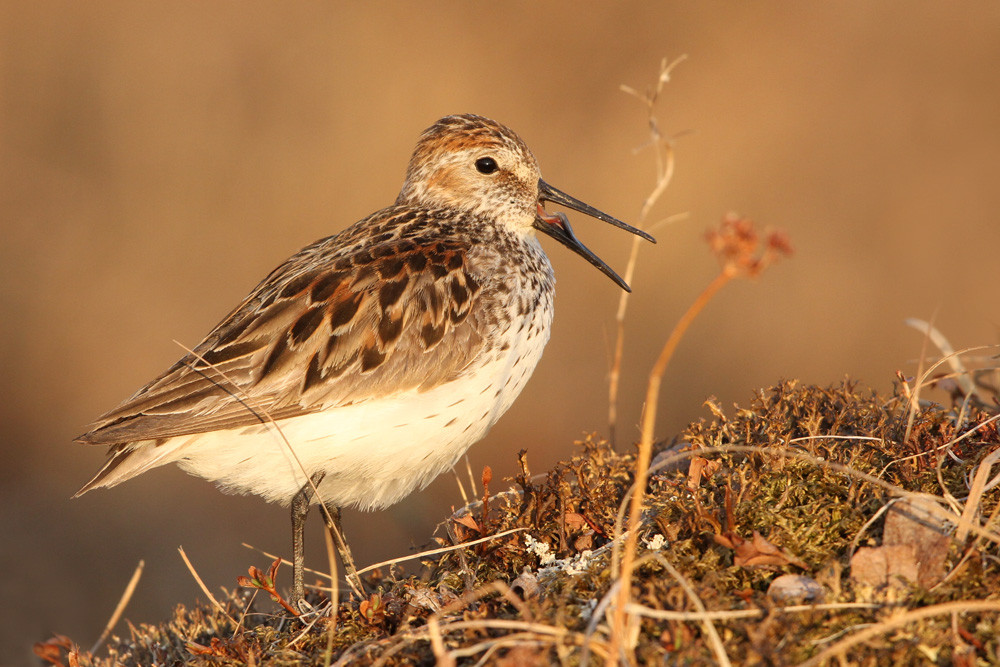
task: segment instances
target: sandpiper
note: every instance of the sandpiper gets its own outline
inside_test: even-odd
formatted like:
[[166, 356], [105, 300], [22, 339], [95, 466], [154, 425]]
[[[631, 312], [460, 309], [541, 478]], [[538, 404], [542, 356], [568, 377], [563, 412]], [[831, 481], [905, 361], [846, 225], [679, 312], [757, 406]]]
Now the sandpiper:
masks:
[[578, 253], [627, 291], [627, 283], [577, 239], [564, 214], [546, 212], [544, 201], [572, 209], [653, 241], [652, 237], [543, 182], [535, 157], [515, 132], [490, 119], [471, 114], [443, 117], [420, 136], [396, 203], [298, 252], [273, 271], [186, 356], [99, 420], [78, 442], [110, 446], [108, 463], [76, 495], [101, 487], [111, 487], [158, 466], [175, 462], [185, 471], [212, 481], [227, 492], [252, 493], [291, 507], [293, 530], [293, 604], [303, 599], [303, 529], [310, 504], [321, 503], [352, 586], [361, 585], [339, 526], [341, 506], [375, 509], [391, 506], [453, 466], [471, 445], [481, 439], [518, 396], [539, 360], [550, 333], [555, 276], [535, 232], [542, 232]]

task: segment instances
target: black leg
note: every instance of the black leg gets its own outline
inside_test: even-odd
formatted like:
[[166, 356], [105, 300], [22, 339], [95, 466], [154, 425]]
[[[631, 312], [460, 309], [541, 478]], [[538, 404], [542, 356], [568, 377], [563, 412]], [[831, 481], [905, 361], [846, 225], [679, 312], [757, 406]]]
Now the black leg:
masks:
[[341, 509], [331, 503], [324, 505], [327, 511], [324, 515], [324, 520], [337, 548], [341, 560], [344, 566], [346, 579], [350, 585], [359, 596], [364, 596], [364, 587], [357, 572], [353, 557], [341, 525]]

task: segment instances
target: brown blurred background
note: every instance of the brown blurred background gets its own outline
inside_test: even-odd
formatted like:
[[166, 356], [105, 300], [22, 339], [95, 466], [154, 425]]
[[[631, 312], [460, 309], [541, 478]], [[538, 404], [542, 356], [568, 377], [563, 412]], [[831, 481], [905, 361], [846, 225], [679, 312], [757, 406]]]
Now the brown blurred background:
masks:
[[[756, 283], [733, 284], [713, 302], [682, 344], [666, 378], [657, 432], [666, 437], [703, 415], [706, 396], [747, 403], [754, 389], [787, 377], [826, 384], [850, 375], [887, 391], [897, 368], [912, 373], [922, 338], [901, 323], [906, 316], [933, 318], [958, 347], [997, 342], [998, 250], [1000, 246], [1000, 6], [992, 3], [856, 2], [610, 3], [588, 10], [575, 3], [438, 3], [431, 10], [406, 3], [299, 4], [6, 2], [0, 5], [0, 285], [1, 563], [0, 663], [28, 663], [30, 643], [60, 631], [88, 646], [97, 637], [139, 559], [147, 569], [126, 616], [151, 622], [200, 595], [175, 550], [182, 544], [210, 587], [233, 586], [236, 575], [267, 561], [239, 543], [288, 554], [287, 511], [251, 498], [229, 497], [171, 467], [73, 502], [68, 497], [101, 465], [104, 451], [71, 443], [92, 419], [127, 396], [183, 353], [174, 340], [191, 347], [270, 269], [297, 249], [393, 201], [417, 134], [443, 114], [472, 111], [511, 124], [532, 147], [549, 182], [619, 217], [633, 221], [653, 181], [652, 154], [632, 152], [647, 139], [643, 107], [617, 87], [651, 85], [661, 58], [689, 54], [666, 90], [660, 118], [665, 132], [695, 131], [678, 140], [676, 178], [652, 218], [688, 211], [691, 219], [659, 231], [659, 246], [643, 248], [629, 318], [618, 447], [627, 447], [635, 437], [646, 374], [670, 326], [716, 271], [700, 236], [730, 208], [789, 232], [798, 254]], [[558, 314], [547, 353], [521, 399], [470, 457], [475, 471], [491, 464], [497, 480], [514, 473], [515, 451], [524, 447], [536, 472], [567, 456], [583, 431], [607, 432], [606, 369], [617, 291], [606, 278], [556, 244], [546, 242], [559, 278]], [[408, 552], [460, 498], [453, 478], [444, 478], [385, 513], [345, 513], [346, 529], [363, 564]], [[577, 215], [576, 232], [615, 268], [624, 269], [629, 238]], [[319, 520], [313, 519], [307, 561], [324, 564]]]

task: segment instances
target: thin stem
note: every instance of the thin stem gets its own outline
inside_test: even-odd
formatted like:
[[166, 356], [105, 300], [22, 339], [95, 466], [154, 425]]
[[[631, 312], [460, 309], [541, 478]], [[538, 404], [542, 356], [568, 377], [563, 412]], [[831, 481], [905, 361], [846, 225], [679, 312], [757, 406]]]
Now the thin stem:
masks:
[[[655, 112], [656, 105], [665, 86], [669, 81], [674, 68], [686, 59], [684, 54], [668, 63], [666, 58], [662, 59], [655, 86], [644, 94], [624, 84], [620, 87], [622, 91], [637, 98], [646, 106], [650, 137], [649, 145], [654, 149], [656, 184], [643, 203], [638, 218], [638, 226], [642, 228], [650, 210], [660, 198], [672, 179], [674, 168], [673, 138], [663, 138]], [[616, 318], [616, 338], [609, 373], [609, 406], [608, 417], [610, 442], [614, 447], [618, 414], [617, 406], [624, 346], [624, 321], [630, 294], [624, 291], [620, 297]], [[633, 240], [624, 280], [631, 285], [638, 254], [639, 240], [637, 236]]]
[[[618, 396], [624, 348], [625, 327], [624, 322], [631, 293], [623, 291], [620, 296], [616, 317], [616, 338], [609, 375], [609, 435], [611, 443], [615, 445], [615, 434], [618, 416], [617, 412]], [[650, 209], [665, 191], [672, 179], [675, 167], [675, 157], [672, 141], [663, 141], [654, 125], [652, 140], [654, 144], [657, 161], [657, 182], [653, 190], [643, 203], [638, 219], [638, 228], [643, 228]], [[633, 238], [624, 278], [625, 282], [631, 285], [634, 275], [641, 239], [637, 236]]]
[[618, 592], [618, 599], [613, 615], [614, 636], [617, 640], [626, 636], [626, 613], [630, 600], [631, 588], [630, 583], [637, 545], [641, 514], [651, 457], [659, 394], [662, 378], [678, 344], [693, 321], [717, 292], [738, 273], [732, 267], [725, 267], [698, 297], [675, 325], [650, 373], [641, 428], [641, 436], [636, 464], [636, 479], [630, 505], [620, 573], [621, 585]]

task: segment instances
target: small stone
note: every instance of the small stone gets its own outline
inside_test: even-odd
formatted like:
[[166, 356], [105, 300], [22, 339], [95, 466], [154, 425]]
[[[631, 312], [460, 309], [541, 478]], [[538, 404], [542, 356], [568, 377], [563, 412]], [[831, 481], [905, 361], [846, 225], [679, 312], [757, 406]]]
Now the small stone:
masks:
[[822, 586], [811, 577], [800, 575], [786, 574], [778, 577], [771, 582], [767, 594], [775, 603], [785, 605], [820, 603], [826, 595]]

